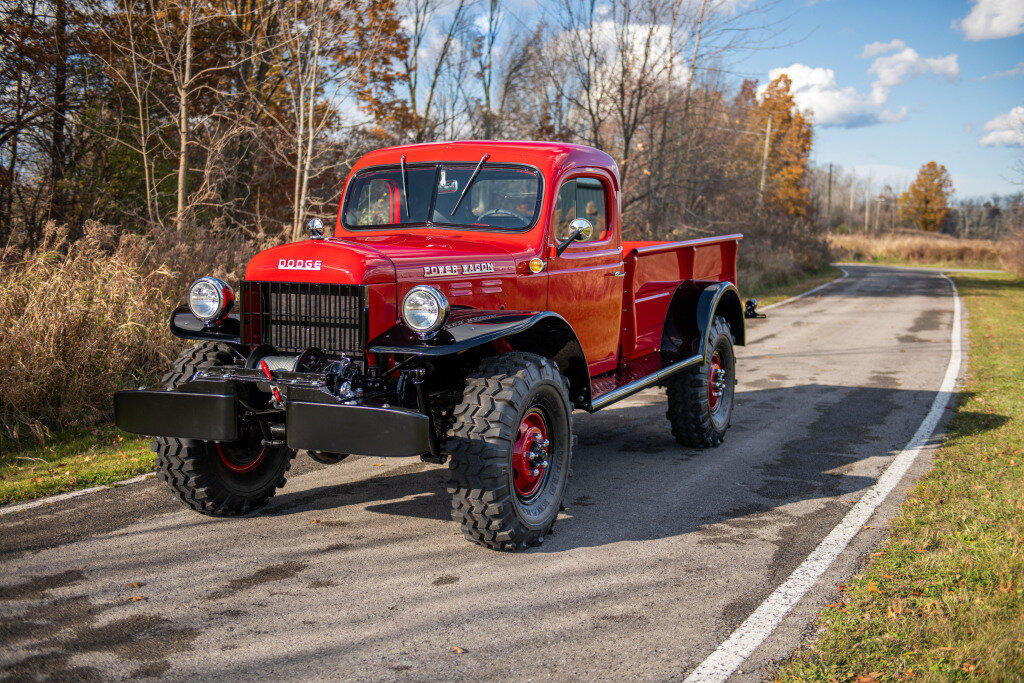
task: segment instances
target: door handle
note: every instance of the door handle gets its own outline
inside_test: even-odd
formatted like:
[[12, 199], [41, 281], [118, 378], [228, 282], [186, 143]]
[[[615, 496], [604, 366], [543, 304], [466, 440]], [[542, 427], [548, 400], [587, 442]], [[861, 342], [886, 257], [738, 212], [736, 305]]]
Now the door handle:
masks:
[[623, 277], [627, 274], [623, 271], [617, 271], [615, 272], [605, 274], [608, 276], [619, 278]]

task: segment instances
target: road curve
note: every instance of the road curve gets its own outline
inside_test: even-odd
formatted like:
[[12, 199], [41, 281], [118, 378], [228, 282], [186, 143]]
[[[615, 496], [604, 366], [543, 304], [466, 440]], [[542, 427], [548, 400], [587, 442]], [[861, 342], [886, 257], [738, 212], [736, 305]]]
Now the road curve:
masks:
[[[933, 271], [849, 266], [849, 277], [748, 324], [748, 347], [739, 350], [739, 382], [732, 428], [721, 448], [701, 452], [676, 446], [664, 418], [664, 391], [650, 390], [593, 415], [575, 414], [578, 439], [567, 509], [543, 547], [519, 555], [492, 552], [467, 544], [449, 518], [443, 468], [408, 459], [353, 458], [336, 466], [321, 466], [300, 455], [288, 484], [263, 512], [243, 519], [213, 520], [180, 508], [157, 482], [149, 481], [0, 517], [0, 678], [49, 677], [95, 679], [134, 677], [259, 679], [683, 679], [803, 561], [906, 444], [930, 407], [947, 365], [953, 307], [949, 284]], [[760, 679], [798, 644], [815, 612], [869, 552], [906, 488], [906, 481], [875, 514], [844, 554], [737, 673], [737, 679]], [[911, 469], [907, 482], [926, 468], [925, 457]]]

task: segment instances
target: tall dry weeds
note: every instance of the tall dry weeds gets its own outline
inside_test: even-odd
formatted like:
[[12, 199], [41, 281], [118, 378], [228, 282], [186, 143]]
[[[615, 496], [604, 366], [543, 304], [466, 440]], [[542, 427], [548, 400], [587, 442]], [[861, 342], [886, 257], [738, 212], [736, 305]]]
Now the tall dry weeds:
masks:
[[996, 268], [1009, 250], [1008, 243], [988, 240], [958, 238], [947, 235], [914, 231], [902, 231], [891, 234], [868, 234], [864, 233], [834, 234], [829, 237], [830, 244], [838, 259], [857, 261], [884, 261], [968, 267]]
[[1006, 241], [1004, 250], [1000, 257], [1000, 263], [1001, 267], [1019, 277], [1024, 278], [1024, 231], [1014, 236]]
[[161, 229], [146, 237], [117, 233], [110, 227], [88, 221], [82, 238], [69, 244], [66, 229], [49, 223], [41, 246], [28, 252], [6, 248], [0, 255], [0, 435], [17, 440], [31, 434], [42, 441], [48, 429], [106, 422], [111, 418], [111, 399], [113, 391], [149, 382], [165, 370], [182, 344], [167, 332], [167, 319], [172, 308], [183, 300], [184, 289], [193, 278], [201, 274], [235, 277], [254, 247], [230, 235], [182, 233]]

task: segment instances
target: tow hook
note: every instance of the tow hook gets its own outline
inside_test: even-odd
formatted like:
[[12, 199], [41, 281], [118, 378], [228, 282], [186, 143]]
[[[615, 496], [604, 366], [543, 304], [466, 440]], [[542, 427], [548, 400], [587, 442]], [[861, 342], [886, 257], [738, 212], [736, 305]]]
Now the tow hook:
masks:
[[756, 310], [758, 303], [756, 299], [747, 299], [745, 307], [744, 317], [748, 319], [761, 319], [766, 318], [766, 314], [760, 313]]
[[275, 379], [271, 370], [265, 360], [260, 360], [259, 364], [261, 369], [268, 379], [273, 396], [271, 403], [274, 408], [279, 409], [284, 407], [284, 400], [278, 388], [275, 383]]

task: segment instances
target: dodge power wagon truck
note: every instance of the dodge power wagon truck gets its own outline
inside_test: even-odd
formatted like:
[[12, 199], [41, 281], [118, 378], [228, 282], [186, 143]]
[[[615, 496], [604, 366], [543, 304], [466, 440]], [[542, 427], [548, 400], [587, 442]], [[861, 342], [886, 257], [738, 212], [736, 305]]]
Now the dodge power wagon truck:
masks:
[[739, 235], [676, 242], [622, 241], [618, 167], [609, 155], [585, 146], [537, 142], [457, 142], [394, 147], [371, 152], [357, 162], [346, 182], [332, 236], [313, 218], [308, 240], [277, 246], [253, 256], [237, 289], [208, 276], [191, 285], [187, 304], [171, 313], [171, 333], [198, 342], [179, 357], [160, 389], [117, 392], [115, 400], [116, 423], [127, 431], [153, 436], [160, 477], [184, 504], [206, 515], [241, 515], [263, 506], [283, 483], [291, 460], [300, 448], [322, 463], [338, 462], [348, 454], [422, 457], [426, 462], [449, 464], [452, 514], [469, 540], [494, 549], [519, 550], [543, 542], [563, 505], [574, 442], [573, 410], [596, 411], [655, 384], [667, 387], [667, 416], [675, 439], [687, 448], [719, 445], [730, 423], [736, 377], [733, 344], [744, 345], [744, 317], [757, 316], [753, 301], [742, 307], [735, 283]]

